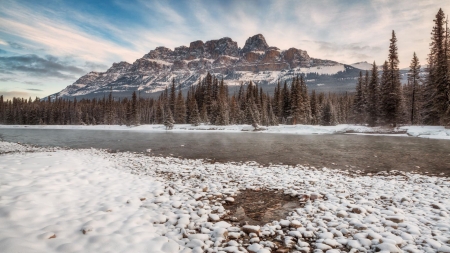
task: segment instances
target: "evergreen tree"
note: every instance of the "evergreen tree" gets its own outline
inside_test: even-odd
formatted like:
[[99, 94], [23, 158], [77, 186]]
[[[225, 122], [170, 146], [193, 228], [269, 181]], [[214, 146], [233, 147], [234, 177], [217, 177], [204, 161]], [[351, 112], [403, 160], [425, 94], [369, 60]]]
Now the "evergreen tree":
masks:
[[432, 30], [432, 41], [430, 45], [430, 52], [428, 60], [429, 65], [427, 70], [428, 74], [424, 94], [423, 118], [425, 124], [441, 124], [448, 123], [449, 93], [450, 79], [449, 75], [448, 46], [448, 29], [444, 28], [444, 24], [446, 24], [445, 15], [441, 8], [439, 10], [434, 21], [435, 25]]
[[358, 124], [362, 124], [364, 119], [364, 86], [363, 82], [364, 83], [362, 75], [362, 73], [360, 70], [360, 76], [359, 76], [356, 88], [356, 93], [354, 99], [353, 108], [355, 123]]
[[419, 63], [419, 59], [417, 57], [415, 51], [410, 65], [410, 69], [408, 75], [408, 82], [410, 86], [411, 84], [410, 90], [411, 96], [410, 111], [410, 123], [413, 124], [418, 124], [419, 122], [419, 113], [418, 98], [417, 94], [419, 89], [420, 73], [420, 69], [421, 67]]
[[282, 119], [283, 123], [286, 123], [288, 118], [289, 116], [290, 118], [290, 94], [289, 90], [287, 86], [287, 82], [285, 80], [282, 92], [283, 96], [282, 97]]
[[170, 108], [167, 108], [164, 119], [164, 125], [166, 126], [166, 130], [172, 130], [175, 122], [173, 118], [172, 112], [171, 112]]
[[378, 78], [378, 69], [376, 63], [374, 62], [372, 66], [372, 69], [371, 76], [367, 92], [367, 121], [370, 127], [371, 126], [375, 126], [376, 123], [378, 118], [378, 99], [379, 95]]
[[386, 84], [386, 91], [383, 95], [385, 96], [383, 101], [384, 105], [384, 115], [386, 122], [394, 127], [401, 121], [401, 113], [402, 115], [401, 106], [401, 99], [402, 97], [401, 92], [400, 73], [398, 65], [399, 65], [397, 44], [396, 46], [397, 41], [394, 30], [392, 33], [392, 37], [390, 41], [389, 53], [388, 60], [388, 70]]
[[171, 85], [169, 101], [170, 110], [173, 112], [177, 111], [176, 110], [175, 108], [176, 106], [176, 93], [175, 84], [175, 80], [173, 77], [172, 81], [172, 85]]
[[179, 124], [184, 124], [186, 121], [186, 107], [184, 99], [182, 95], [181, 89], [180, 89], [177, 96], [175, 106], [174, 105], [175, 111], [175, 122], [177, 122]]

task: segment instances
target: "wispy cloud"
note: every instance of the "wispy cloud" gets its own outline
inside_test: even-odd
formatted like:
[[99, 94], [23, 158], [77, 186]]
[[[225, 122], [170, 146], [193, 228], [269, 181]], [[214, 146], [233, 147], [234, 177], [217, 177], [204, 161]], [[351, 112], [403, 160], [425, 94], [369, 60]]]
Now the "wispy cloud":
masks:
[[393, 29], [397, 32], [401, 66], [408, 65], [413, 52], [417, 53], [421, 62], [425, 62], [429, 48], [429, 39], [434, 17], [440, 6], [446, 13], [450, 13], [450, 1], [426, 0], [399, 0], [395, 1], [377, 0], [369, 1], [299, 0], [285, 0], [281, 1], [259, 0], [242, 1], [238, 0], [219, 1], [199, 0], [179, 1], [171, 0], [161, 1], [157, 0], [113, 1], [109, 2], [107, 8], [96, 1], [80, 0], [75, 3], [69, 1], [49, 0], [44, 4], [40, 1], [20, 0], [2, 0], [0, 11], [0, 79], [0, 88], [5, 83], [2, 79], [12, 78], [21, 83], [30, 82], [26, 78], [32, 75], [40, 78], [39, 82], [48, 84], [48, 78], [60, 80], [58, 90], [70, 84], [83, 74], [91, 70], [104, 71], [114, 62], [125, 61], [131, 62], [158, 46], [173, 48], [200, 39], [205, 41], [229, 36], [243, 48], [246, 38], [261, 32], [265, 36], [269, 45], [285, 49], [294, 47], [308, 51], [310, 57], [334, 60], [345, 63], [364, 61], [382, 63], [388, 54], [389, 38]]
[[35, 76], [51, 77], [55, 77], [63, 79], [73, 79], [75, 75], [80, 75], [85, 73], [85, 71], [78, 67], [66, 64], [62, 61], [60, 61], [57, 57], [51, 56], [47, 56], [46, 58], [42, 58], [36, 55], [22, 55], [20, 56], [0, 57], [0, 67], [5, 70], [13, 72], [16, 71]]
[[23, 81], [24, 85], [25, 84], [36, 86], [41, 86], [44, 85], [40, 82], [32, 81]]
[[30, 88], [26, 90], [33, 91], [41, 92], [44, 90], [32, 88]]

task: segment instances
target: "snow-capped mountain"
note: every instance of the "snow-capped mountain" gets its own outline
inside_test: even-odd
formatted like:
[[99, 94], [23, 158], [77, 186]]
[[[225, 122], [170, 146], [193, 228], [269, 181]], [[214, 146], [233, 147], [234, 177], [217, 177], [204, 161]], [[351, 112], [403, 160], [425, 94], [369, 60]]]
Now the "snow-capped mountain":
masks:
[[301, 73], [305, 74], [309, 88], [324, 91], [340, 91], [353, 90], [355, 86], [355, 79], [363, 67], [342, 64], [334, 61], [311, 58], [306, 51], [295, 48], [284, 50], [268, 45], [263, 35], [257, 34], [247, 39], [243, 48], [238, 47], [238, 43], [227, 37], [216, 40], [191, 42], [189, 47], [183, 46], [177, 47], [173, 50], [165, 47], [158, 47], [131, 64], [126, 62], [115, 63], [105, 72], [91, 72], [81, 77], [74, 83], [52, 96], [65, 97], [99, 97], [112, 91], [116, 97], [127, 96], [134, 91], [140, 91], [142, 96], [153, 94], [163, 90], [175, 79], [177, 86], [183, 89], [195, 84], [209, 72], [224, 79], [229, 86], [236, 86], [251, 80], [269, 91], [273, 91], [273, 85], [280, 81], [289, 80]]

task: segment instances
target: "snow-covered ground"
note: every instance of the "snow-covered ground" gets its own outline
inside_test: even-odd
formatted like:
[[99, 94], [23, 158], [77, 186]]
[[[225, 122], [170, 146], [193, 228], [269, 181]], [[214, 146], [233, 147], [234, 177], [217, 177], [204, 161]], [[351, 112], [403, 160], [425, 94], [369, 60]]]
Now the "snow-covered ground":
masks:
[[[155, 157], [142, 154], [114, 153], [92, 149], [79, 150], [45, 149], [0, 142], [0, 150], [10, 152], [0, 155], [0, 252], [227, 252], [241, 252], [262, 253], [285, 249], [291, 252], [450, 252], [450, 182], [448, 178], [396, 172], [373, 175], [360, 175], [343, 171], [279, 165], [264, 167], [252, 162], [242, 164], [232, 163], [208, 163], [201, 160]], [[293, 211], [286, 217], [261, 226], [241, 226], [222, 219], [228, 215], [222, 204], [239, 197], [239, 192], [247, 189], [267, 189], [280, 191], [296, 197], [305, 205]]]
[[[450, 130], [442, 126], [404, 126], [397, 128], [370, 127], [358, 125], [345, 124], [341, 124], [336, 126], [302, 125], [284, 125], [264, 127], [257, 133], [307, 134], [361, 134], [382, 135], [399, 136], [403, 137], [410, 136], [426, 138], [443, 139], [450, 139]], [[133, 126], [129, 127], [124, 125], [61, 125], [0, 125], [0, 129], [6, 129], [10, 128], [19, 129], [65, 129], [88, 130], [111, 130], [130, 131], [153, 132], [160, 132], [167, 131], [164, 125], [147, 125]], [[206, 125], [194, 126], [187, 124], [175, 124], [173, 130], [169, 130], [174, 132], [195, 131], [216, 131], [231, 132], [254, 131], [253, 127], [249, 125], [232, 125], [224, 126]]]

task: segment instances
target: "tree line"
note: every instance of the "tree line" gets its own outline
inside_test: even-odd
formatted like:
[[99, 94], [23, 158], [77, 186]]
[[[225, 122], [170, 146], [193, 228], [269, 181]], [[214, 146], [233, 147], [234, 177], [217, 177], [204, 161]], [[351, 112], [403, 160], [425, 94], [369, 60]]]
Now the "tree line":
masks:
[[233, 124], [250, 124], [256, 127], [261, 125], [268, 126], [280, 124], [298, 124], [333, 125], [346, 123], [395, 126], [399, 124], [409, 124], [448, 125], [450, 121], [450, 46], [448, 22], [441, 8], [436, 15], [431, 35], [430, 52], [425, 70], [421, 71], [420, 61], [414, 52], [406, 84], [402, 85], [400, 76], [397, 41], [394, 30], [390, 42], [388, 57], [380, 69], [374, 61], [371, 71], [360, 72], [355, 93], [324, 93], [308, 92], [304, 74], [300, 75], [289, 80], [278, 81], [271, 96], [255, 83], [251, 81], [241, 84], [237, 92], [229, 95], [229, 89], [223, 80], [209, 73], [195, 85], [191, 86], [185, 96], [174, 80], [158, 98], [142, 98], [134, 91], [131, 98], [115, 99], [111, 92], [100, 99], [67, 99], [59, 98], [47, 100], [15, 98], [5, 101], [0, 95], [0, 124], [61, 125], [83, 124], [87, 125], [108, 124], [128, 125], [151, 124], [163, 124], [170, 129], [175, 124], [191, 124], [196, 126], [200, 124], [226, 125]]
[[436, 15], [433, 28], [427, 65], [422, 72], [418, 57], [414, 51], [410, 65], [406, 84], [402, 85], [400, 81], [400, 75], [396, 33], [393, 30], [390, 42], [388, 58], [384, 63], [380, 72], [375, 62], [370, 72], [361, 73], [357, 83], [353, 109], [355, 123], [361, 124], [366, 123], [371, 126], [378, 125], [416, 124], [435, 125], [448, 125], [450, 121], [450, 44], [448, 22], [441, 8]]

